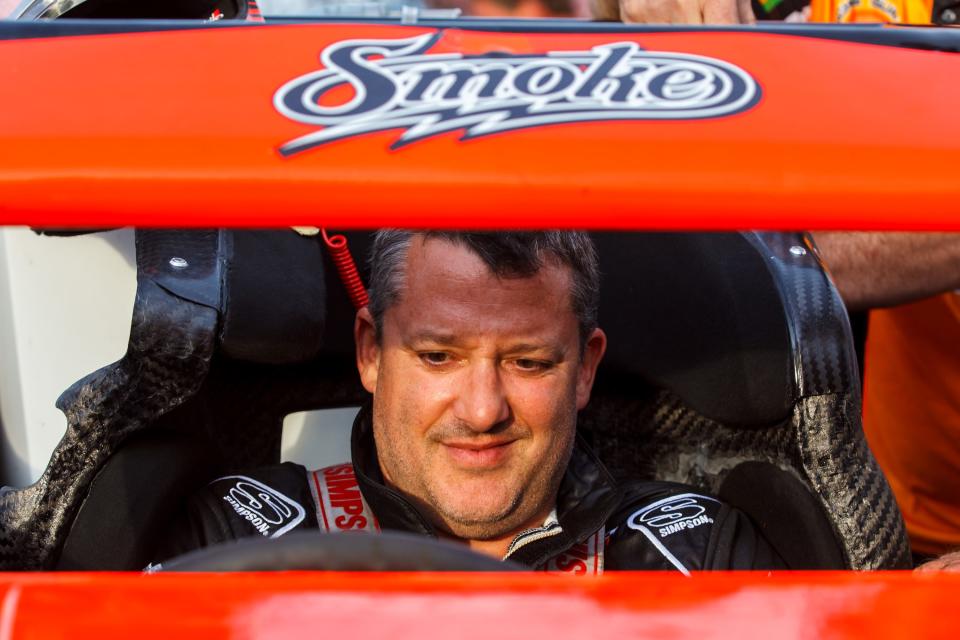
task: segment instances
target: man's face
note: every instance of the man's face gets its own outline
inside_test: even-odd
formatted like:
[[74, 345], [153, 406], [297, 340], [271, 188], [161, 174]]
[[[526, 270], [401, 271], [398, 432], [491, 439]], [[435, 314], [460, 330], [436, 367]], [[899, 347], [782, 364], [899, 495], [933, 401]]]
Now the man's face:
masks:
[[398, 301], [386, 311], [379, 342], [367, 310], [358, 314], [356, 329], [359, 368], [364, 386], [373, 394], [373, 431], [385, 481], [404, 493], [442, 530], [464, 539], [487, 540], [540, 524], [553, 507], [557, 488], [572, 449], [577, 411], [587, 403], [595, 372], [605, 346], [605, 337], [599, 329], [590, 336], [581, 355], [578, 322], [571, 305], [571, 270], [550, 260], [533, 277], [498, 279], [471, 250], [444, 240], [415, 236], [408, 252], [405, 282]]

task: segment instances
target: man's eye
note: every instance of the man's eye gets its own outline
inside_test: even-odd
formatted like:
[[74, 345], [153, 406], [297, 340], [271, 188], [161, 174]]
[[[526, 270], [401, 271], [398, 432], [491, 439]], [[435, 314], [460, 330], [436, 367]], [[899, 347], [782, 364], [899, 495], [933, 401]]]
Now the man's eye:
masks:
[[514, 361], [516, 368], [524, 372], [532, 373], [546, 371], [552, 367], [552, 363], [544, 361], [529, 359], [518, 359]]
[[442, 352], [425, 352], [419, 354], [420, 359], [427, 364], [435, 366], [445, 364], [451, 361], [451, 358], [449, 354]]

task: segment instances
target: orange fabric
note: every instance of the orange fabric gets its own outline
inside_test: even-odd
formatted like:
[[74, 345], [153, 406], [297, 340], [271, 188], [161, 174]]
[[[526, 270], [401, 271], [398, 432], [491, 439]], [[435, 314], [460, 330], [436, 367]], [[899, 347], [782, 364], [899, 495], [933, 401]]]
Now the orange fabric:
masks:
[[939, 554], [960, 547], [960, 294], [950, 293], [908, 305], [871, 312], [866, 355], [864, 394], [864, 426], [869, 444], [890, 482], [906, 521], [914, 551], [926, 554]]
[[933, 0], [812, 0], [811, 7], [810, 22], [839, 22], [843, 23], [866, 22], [875, 22], [913, 24], [930, 24], [932, 18]]

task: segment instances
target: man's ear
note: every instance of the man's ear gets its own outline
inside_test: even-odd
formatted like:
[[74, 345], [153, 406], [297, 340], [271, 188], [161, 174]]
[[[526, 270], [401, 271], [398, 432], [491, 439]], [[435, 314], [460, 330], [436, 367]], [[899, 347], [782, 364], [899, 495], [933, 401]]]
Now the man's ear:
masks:
[[363, 307], [357, 313], [355, 320], [354, 335], [356, 350], [356, 358], [358, 370], [362, 384], [368, 392], [374, 393], [377, 383], [380, 355], [380, 347], [377, 337], [375, 323], [367, 307]]
[[577, 409], [582, 410], [589, 401], [598, 366], [605, 352], [607, 343], [606, 334], [597, 327], [588, 337], [584, 346], [578, 374], [576, 393]]

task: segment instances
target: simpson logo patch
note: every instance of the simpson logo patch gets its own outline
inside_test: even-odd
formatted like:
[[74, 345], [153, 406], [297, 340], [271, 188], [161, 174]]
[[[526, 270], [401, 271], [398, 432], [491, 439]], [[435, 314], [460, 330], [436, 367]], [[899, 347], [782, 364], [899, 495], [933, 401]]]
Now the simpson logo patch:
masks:
[[306, 511], [300, 504], [272, 488], [252, 478], [244, 476], [228, 476], [219, 479], [215, 482], [232, 480], [236, 481], [223, 498], [240, 516], [244, 518], [263, 536], [273, 538], [281, 536], [301, 523], [305, 519]]
[[347, 463], [311, 472], [311, 487], [317, 506], [319, 524], [327, 531], [339, 531], [362, 530], [370, 532], [379, 532], [379, 524], [363, 498], [357, 482], [352, 464]]
[[725, 61], [691, 54], [645, 51], [633, 42], [602, 44], [585, 51], [551, 51], [541, 54], [512, 54], [495, 52], [479, 55], [428, 52], [442, 34], [438, 32], [410, 38], [383, 40], [347, 40], [331, 44], [319, 54], [323, 68], [287, 82], [274, 96], [275, 109], [288, 118], [320, 129], [280, 146], [280, 153], [289, 156], [329, 142], [385, 130], [400, 131], [392, 149], [447, 132], [462, 131], [461, 139], [544, 125], [591, 121], [639, 120], [683, 120], [722, 117], [748, 109], [759, 101], [760, 89], [756, 81], [742, 69]]
[[707, 513], [706, 502], [719, 503], [714, 499], [696, 494], [683, 494], [656, 502], [641, 509], [631, 515], [627, 522], [628, 527], [635, 529], [642, 527], [655, 532], [661, 538], [666, 538], [678, 532], [695, 528], [707, 524], [711, 524], [715, 521]]

